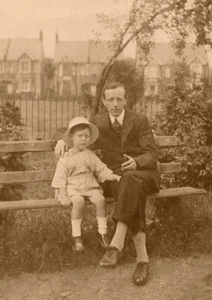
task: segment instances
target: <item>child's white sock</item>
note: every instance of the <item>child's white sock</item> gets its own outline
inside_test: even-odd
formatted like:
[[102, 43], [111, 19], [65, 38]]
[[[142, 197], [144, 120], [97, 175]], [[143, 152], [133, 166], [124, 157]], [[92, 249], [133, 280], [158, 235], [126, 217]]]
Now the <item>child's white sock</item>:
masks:
[[99, 233], [102, 234], [106, 234], [107, 232], [107, 217], [98, 217], [97, 215], [98, 230]]
[[81, 236], [81, 225], [82, 219], [78, 219], [76, 220], [71, 220], [72, 228], [72, 235], [73, 237], [77, 237]]
[[133, 235], [133, 240], [135, 245], [137, 256], [137, 263], [142, 262], [140, 261], [147, 262], [149, 261], [148, 255], [146, 249], [146, 234], [143, 232], [138, 232], [134, 237]]
[[125, 223], [118, 221], [116, 228], [115, 234], [111, 242], [111, 246], [112, 246], [116, 247], [119, 251], [123, 251], [122, 250], [124, 246], [124, 243], [127, 230], [128, 227], [127, 226]]

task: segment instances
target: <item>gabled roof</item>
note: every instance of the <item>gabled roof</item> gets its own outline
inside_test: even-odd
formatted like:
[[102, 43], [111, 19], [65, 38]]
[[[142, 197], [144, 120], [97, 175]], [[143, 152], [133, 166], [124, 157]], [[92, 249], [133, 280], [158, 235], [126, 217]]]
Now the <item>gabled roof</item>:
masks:
[[154, 56], [156, 58], [160, 61], [161, 61], [163, 65], [172, 63], [174, 61], [184, 58], [186, 63], [190, 62], [192, 57], [195, 58], [195, 57], [199, 57], [202, 62], [205, 62], [205, 64], [209, 64], [208, 59], [206, 51], [204, 46], [200, 46], [198, 47], [195, 45], [191, 43], [186, 44], [186, 46], [183, 52], [181, 57], [177, 56], [174, 48], [173, 48], [171, 43], [158, 43], [154, 45], [154, 46], [150, 51], [150, 57]]
[[40, 60], [44, 58], [44, 54], [43, 43], [41, 40], [37, 39], [11, 39], [9, 42], [9, 44], [7, 56], [7, 60], [17, 60], [24, 54], [28, 55], [32, 60]]
[[109, 42], [105, 41], [100, 41], [102, 42], [95, 43], [91, 41], [60, 41], [56, 43], [55, 50], [54, 61], [55, 63], [59, 63], [61, 61], [66, 57], [70, 58], [71, 61], [78, 63], [99, 62], [104, 62], [112, 53], [111, 49], [109, 47]]

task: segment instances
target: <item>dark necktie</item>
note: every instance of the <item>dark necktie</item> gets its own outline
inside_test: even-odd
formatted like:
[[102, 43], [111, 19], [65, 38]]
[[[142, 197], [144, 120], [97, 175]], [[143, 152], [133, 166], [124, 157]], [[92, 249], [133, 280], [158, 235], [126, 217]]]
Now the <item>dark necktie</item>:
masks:
[[121, 132], [121, 125], [115, 117], [114, 123], [113, 121], [112, 126], [112, 127], [116, 133], [120, 134]]

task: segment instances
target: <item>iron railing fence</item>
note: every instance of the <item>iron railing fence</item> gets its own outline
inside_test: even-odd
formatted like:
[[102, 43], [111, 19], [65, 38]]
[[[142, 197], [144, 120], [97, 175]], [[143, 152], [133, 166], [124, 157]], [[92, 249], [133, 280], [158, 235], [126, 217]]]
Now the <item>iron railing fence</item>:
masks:
[[[90, 108], [85, 105], [80, 99], [72, 98], [54, 98], [43, 100], [39, 98], [31, 98], [27, 99], [26, 97], [10, 98], [0, 97], [0, 105], [3, 105], [7, 101], [11, 102], [20, 109], [22, 125], [23, 132], [25, 137], [30, 140], [35, 140], [39, 139], [46, 140], [51, 139], [52, 135], [56, 132], [56, 130], [62, 127], [67, 127], [70, 120], [74, 117], [79, 116], [83, 116], [89, 119], [90, 115]], [[162, 109], [157, 98], [146, 101], [143, 105], [137, 104], [134, 108], [136, 111], [144, 113], [148, 116], [150, 123], [155, 122], [156, 116], [160, 113]]]

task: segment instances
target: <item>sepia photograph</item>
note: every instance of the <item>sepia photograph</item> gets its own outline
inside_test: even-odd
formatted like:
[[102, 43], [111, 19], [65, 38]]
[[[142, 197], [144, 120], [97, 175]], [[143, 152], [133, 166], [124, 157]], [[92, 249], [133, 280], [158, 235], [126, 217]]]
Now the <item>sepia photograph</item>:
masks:
[[212, 300], [212, 0], [0, 0], [0, 300], [170, 300]]

